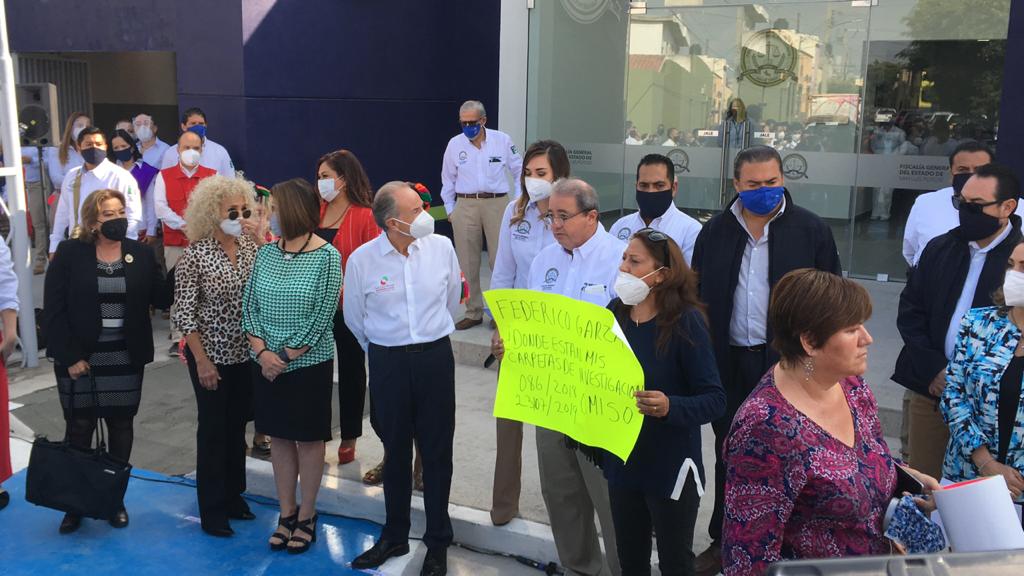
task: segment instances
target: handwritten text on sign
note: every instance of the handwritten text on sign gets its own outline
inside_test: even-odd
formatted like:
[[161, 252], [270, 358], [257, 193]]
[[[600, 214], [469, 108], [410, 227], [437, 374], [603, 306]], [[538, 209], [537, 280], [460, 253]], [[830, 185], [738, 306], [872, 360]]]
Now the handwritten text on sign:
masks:
[[642, 416], [637, 409], [633, 393], [644, 388], [643, 372], [635, 356], [623, 339], [612, 313], [605, 308], [559, 295], [519, 289], [488, 290], [484, 296], [496, 321], [505, 346], [494, 409], [494, 416], [528, 423], [561, 432], [586, 445], [604, 448], [625, 461], [635, 445], [642, 423]]

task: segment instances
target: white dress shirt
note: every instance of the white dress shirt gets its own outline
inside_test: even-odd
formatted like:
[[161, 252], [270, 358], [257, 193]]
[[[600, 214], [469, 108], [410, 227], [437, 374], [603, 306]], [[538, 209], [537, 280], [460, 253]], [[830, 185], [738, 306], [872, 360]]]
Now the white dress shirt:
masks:
[[[219, 174], [231, 178], [236, 176], [234, 166], [226, 149], [219, 144], [207, 138], [204, 140], [203, 149], [200, 159], [200, 165], [215, 170]], [[161, 169], [172, 167], [179, 164], [179, 160], [177, 146], [169, 146], [162, 156], [161, 164], [156, 165]]]
[[143, 193], [142, 198], [144, 218], [144, 225], [148, 236], [156, 236], [159, 221], [155, 209], [155, 183], [157, 179], [161, 177], [159, 171], [150, 182], [147, 190]]
[[[687, 264], [690, 264], [695, 241], [701, 229], [701, 224], [696, 220], [678, 209], [673, 202], [662, 216], [652, 220], [649, 227], [664, 233], [673, 239], [683, 252]], [[610, 228], [610, 234], [627, 243], [633, 233], [648, 226], [643, 221], [638, 211], [618, 219]]]
[[81, 223], [81, 208], [89, 194], [97, 190], [106, 189], [118, 190], [125, 196], [128, 225], [127, 237], [136, 239], [139, 226], [144, 217], [140, 193], [136, 179], [127, 171], [105, 159], [91, 171], [85, 171], [82, 175], [79, 196], [78, 218], [76, 222], [73, 205], [74, 196], [73, 187], [78, 174], [85, 169], [85, 165], [71, 169], [64, 178], [54, 217], [54, 223], [50, 239], [50, 253], [55, 252], [59, 243], [65, 239], [65, 233]]
[[397, 251], [385, 232], [357, 248], [347, 260], [343, 304], [344, 321], [365, 351], [370, 342], [381, 346], [398, 346], [433, 342], [454, 332], [454, 315], [458, 313], [462, 289], [461, 274], [454, 247], [446, 237], [434, 234], [414, 241], [409, 247], [407, 257]]
[[555, 242], [553, 234], [543, 221], [536, 203], [530, 202], [526, 207], [523, 220], [514, 225], [510, 224], [517, 203], [508, 203], [502, 219], [496, 256], [490, 284], [491, 289], [515, 288], [520, 289], [527, 288], [530, 268], [537, 254], [545, 247]]
[[0, 310], [19, 310], [18, 287], [18, 281], [13, 269], [13, 265], [10, 250], [5, 242], [0, 241]]
[[[154, 179], [152, 187], [152, 194], [155, 212], [156, 217], [171, 229], [180, 230], [184, 227], [186, 223], [182, 215], [177, 214], [169, 205], [166, 196], [166, 186], [162, 170]], [[178, 164], [177, 166], [184, 174], [190, 178], [196, 173], [198, 167], [189, 170]]]
[[[154, 143], [147, 149], [143, 151], [140, 142], [139, 149], [142, 153], [142, 160], [148, 164], [159, 169], [162, 165], [164, 156], [170, 145], [162, 141], [158, 138], [154, 138]], [[175, 158], [175, 163], [177, 163], [177, 158]]]
[[969, 246], [971, 258], [968, 273], [945, 335], [944, 352], [947, 359], [952, 359], [954, 347], [956, 342], [960, 325], [963, 317], [972, 306], [974, 300], [977, 287], [988, 253], [1006, 239], [1012, 229], [1012, 224], [1008, 224], [996, 239], [984, 248], [980, 248], [977, 243], [973, 241], [969, 242]]
[[615, 297], [614, 284], [626, 245], [608, 232], [599, 223], [597, 231], [586, 243], [569, 253], [557, 242], [550, 244], [541, 250], [532, 263], [529, 275], [528, 289], [559, 294], [605, 307]]
[[745, 245], [734, 295], [733, 312], [730, 320], [729, 337], [731, 346], [757, 346], [767, 343], [767, 317], [770, 294], [769, 275], [769, 229], [772, 222], [784, 213], [787, 201], [783, 198], [781, 207], [774, 217], [765, 225], [762, 236], [755, 242], [742, 215], [742, 203], [738, 200], [732, 204], [730, 210], [749, 237]]
[[[479, 150], [461, 133], [450, 139], [444, 153], [441, 179], [442, 183], [441, 196], [448, 214], [454, 212], [457, 194], [492, 193], [496, 194], [510, 193], [514, 201], [521, 189], [522, 159], [511, 137], [501, 131], [485, 128], [485, 138]], [[511, 176], [513, 184], [510, 189], [509, 176]]]
[[[22, 146], [21, 151], [21, 155], [29, 160], [22, 163], [26, 183], [39, 183], [41, 178], [39, 149], [31, 146]], [[46, 150], [44, 147], [42, 156], [45, 160], [46, 154]], [[9, 161], [4, 164], [12, 164]]]
[[[906, 222], [903, 243], [903, 255], [909, 266], [916, 266], [925, 247], [931, 240], [959, 226], [959, 213], [953, 208], [951, 200], [954, 192], [952, 187], [947, 187], [936, 191], [921, 194], [915, 201]], [[1024, 201], [1018, 201], [1016, 213], [1024, 218]]]
[[62, 165], [59, 158], [59, 150], [55, 147], [44, 148], [44, 157], [48, 174], [54, 191], [60, 191], [63, 187], [63, 181], [67, 173], [72, 169], [84, 165], [84, 160], [78, 151], [70, 147], [68, 151], [68, 162]]

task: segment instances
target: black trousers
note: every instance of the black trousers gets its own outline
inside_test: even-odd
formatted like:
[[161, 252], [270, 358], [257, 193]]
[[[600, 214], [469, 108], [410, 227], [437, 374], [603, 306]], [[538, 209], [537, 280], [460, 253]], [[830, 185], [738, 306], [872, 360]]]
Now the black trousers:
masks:
[[[126, 462], [130, 461], [134, 435], [133, 428], [133, 422], [134, 416], [125, 416], [121, 417], [103, 417], [106, 430], [106, 440], [109, 453], [113, 456]], [[69, 442], [76, 447], [85, 448], [92, 447], [97, 419], [77, 418], [66, 420], [66, 436]]]
[[712, 423], [715, 439], [716, 460], [715, 465], [715, 500], [713, 512], [709, 525], [709, 535], [714, 542], [720, 542], [723, 527], [726, 472], [722, 449], [729, 432], [733, 418], [740, 407], [759, 382], [769, 368], [766, 348], [762, 345], [754, 348], [738, 347], [729, 347], [729, 373], [721, 375], [727, 398], [727, 410], [725, 415]]
[[651, 576], [652, 527], [658, 542], [658, 556], [660, 573], [665, 576], [691, 575], [695, 573], [694, 564], [695, 557], [692, 550], [695, 527], [699, 505], [699, 499], [694, 478], [688, 478], [678, 501], [658, 496], [652, 496], [638, 490], [619, 487], [609, 484], [609, 500], [617, 541], [617, 549], [622, 576]]
[[358, 341], [345, 324], [342, 310], [340, 306], [334, 317], [333, 331], [337, 352], [339, 415], [340, 435], [342, 440], [353, 440], [361, 437], [367, 378], [364, 352]]
[[208, 390], [200, 385], [195, 358], [186, 345], [185, 350], [188, 369], [196, 398], [198, 411], [196, 480], [200, 515], [203, 524], [217, 526], [227, 522], [228, 512], [246, 507], [241, 496], [246, 489], [245, 468], [245, 456], [246, 448], [245, 431], [253, 396], [252, 369], [250, 361], [229, 365], [215, 365], [221, 378], [215, 390]]
[[423, 540], [429, 548], [444, 548], [451, 544], [453, 535], [448, 506], [453, 466], [452, 461], [455, 418], [454, 357], [449, 339], [445, 337], [433, 343], [405, 349], [369, 345], [369, 385], [377, 431], [384, 445], [386, 456], [383, 478], [386, 510], [386, 519], [381, 538], [393, 543], [407, 542], [410, 528], [410, 506], [412, 490], [412, 464], [414, 439], [422, 456], [426, 529]]

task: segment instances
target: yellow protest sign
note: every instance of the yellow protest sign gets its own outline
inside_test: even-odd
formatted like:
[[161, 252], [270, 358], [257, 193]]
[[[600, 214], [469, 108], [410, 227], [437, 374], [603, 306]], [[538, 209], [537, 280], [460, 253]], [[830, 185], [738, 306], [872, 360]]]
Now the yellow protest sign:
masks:
[[643, 372], [638, 360], [623, 339], [612, 313], [608, 309], [560, 295], [521, 289], [487, 290], [483, 295], [498, 326], [505, 348], [499, 376], [494, 412], [496, 417], [520, 421], [561, 432], [584, 444], [605, 449], [625, 461], [633, 449], [640, 431], [643, 417], [636, 407], [633, 393], [644, 388]]

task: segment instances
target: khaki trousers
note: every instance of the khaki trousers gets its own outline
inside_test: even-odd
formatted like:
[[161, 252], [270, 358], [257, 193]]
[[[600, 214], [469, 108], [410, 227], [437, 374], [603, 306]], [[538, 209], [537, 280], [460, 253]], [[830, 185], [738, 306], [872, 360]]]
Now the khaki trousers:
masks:
[[[175, 246], [163, 246], [163, 252], [168, 272], [174, 267], [183, 254], [185, 247]], [[172, 301], [170, 313], [172, 319], [170, 323], [170, 330], [169, 339], [173, 342], [180, 340], [182, 335], [175, 325], [173, 320], [174, 312], [176, 308], [176, 304]]]
[[509, 522], [519, 514], [519, 502], [521, 491], [523, 424], [518, 421], [496, 418], [497, 438], [493, 485], [491, 517], [493, 524], [500, 525]]
[[949, 437], [949, 428], [943, 420], [937, 399], [913, 391], [909, 403], [908, 428], [908, 439], [909, 465], [919, 471], [939, 479], [942, 475], [942, 466]]
[[[536, 437], [542, 495], [548, 512], [559, 561], [567, 575], [596, 576], [621, 575], [618, 557], [614, 527], [611, 515], [607, 483], [600, 470], [584, 456], [566, 446], [563, 434], [538, 427]], [[607, 558], [602, 553], [594, 520], [595, 511], [599, 519]]]
[[33, 226], [32, 263], [37, 266], [45, 266], [48, 260], [48, 244], [49, 238], [48, 233], [49, 227], [46, 206], [41, 182], [25, 182], [29, 213], [31, 217]]
[[480, 271], [483, 240], [486, 235], [490, 268], [493, 270], [498, 244], [501, 220], [505, 209], [509, 201], [509, 195], [496, 198], [483, 199], [458, 197], [454, 211], [448, 216], [453, 228], [455, 249], [461, 270], [469, 284], [470, 297], [466, 305], [466, 318], [474, 320], [483, 319], [483, 300], [481, 292]]

